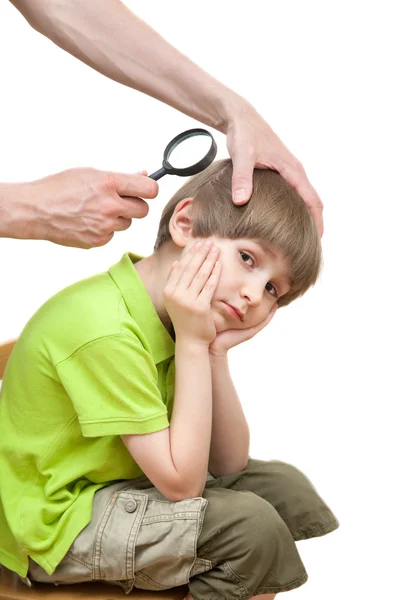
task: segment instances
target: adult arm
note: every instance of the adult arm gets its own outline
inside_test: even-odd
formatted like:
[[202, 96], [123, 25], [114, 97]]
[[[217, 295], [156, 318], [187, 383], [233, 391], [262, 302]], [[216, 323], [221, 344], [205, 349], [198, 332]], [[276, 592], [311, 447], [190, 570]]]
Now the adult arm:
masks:
[[87, 248], [104, 245], [113, 237], [115, 231], [125, 230], [130, 226], [132, 218], [142, 218], [148, 214], [148, 205], [142, 198], [154, 198], [158, 191], [157, 183], [142, 174], [128, 174], [105, 172], [89, 168], [79, 168], [68, 170], [36, 181], [23, 183], [0, 183], [0, 237], [8, 237], [20, 239], [38, 239], [47, 240], [63, 245]]
[[297, 190], [309, 208], [322, 235], [323, 230], [322, 215], [323, 205], [317, 193], [310, 183], [301, 164], [289, 151], [252, 105], [203, 70], [171, 45], [149, 26], [135, 15], [120, 0], [10, 0], [34, 28], [65, 50], [109, 78], [147, 94], [206, 124], [227, 135], [227, 147], [232, 159], [234, 168], [232, 187], [233, 199], [236, 204], [245, 204], [252, 192], [252, 175], [254, 166], [274, 168]]

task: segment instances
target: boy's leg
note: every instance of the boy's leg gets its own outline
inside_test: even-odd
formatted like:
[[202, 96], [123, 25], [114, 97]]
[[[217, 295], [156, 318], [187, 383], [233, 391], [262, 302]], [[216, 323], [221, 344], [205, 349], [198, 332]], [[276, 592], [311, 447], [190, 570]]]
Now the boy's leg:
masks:
[[[202, 524], [207, 502], [203, 497], [189, 498], [176, 503], [168, 500], [143, 476], [134, 480], [118, 482], [95, 492], [91, 521], [80, 533], [63, 559], [52, 574], [48, 575], [35, 561], [30, 560], [28, 579], [44, 583], [67, 584], [91, 581], [104, 581], [122, 587], [127, 594], [135, 587], [146, 590], [159, 591], [187, 584], [195, 561], [198, 537]], [[209, 561], [203, 561], [200, 567], [203, 571], [210, 568]]]
[[292, 536], [285, 524], [272, 506], [251, 492], [238, 492], [227, 489], [204, 489], [204, 496], [173, 503], [167, 500], [144, 477], [134, 481], [115, 484], [96, 493], [91, 522], [79, 535], [68, 553], [52, 575], [48, 575], [31, 560], [29, 576], [32, 580], [57, 583], [103, 580], [122, 586], [128, 594], [133, 587], [156, 591], [187, 584], [194, 600], [249, 600], [253, 595], [273, 594], [300, 586], [307, 577]]
[[268, 463], [251, 459], [245, 471], [208, 481], [202, 497], [175, 503], [169, 502], [154, 488], [146, 477], [129, 482], [121, 482], [97, 492], [91, 522], [78, 537], [71, 550], [51, 577], [33, 567], [30, 573], [36, 580], [63, 583], [103, 579], [121, 586], [128, 592], [134, 587], [152, 590], [160, 590], [188, 583], [193, 600], [222, 599], [248, 600], [254, 596], [271, 595], [298, 587], [308, 579], [297, 550], [294, 540], [323, 534], [336, 528], [337, 521], [306, 478], [294, 467], [275, 461]]
[[280, 461], [262, 461], [249, 458], [248, 465], [244, 471], [209, 480], [202, 496], [210, 501], [205, 514], [203, 529], [199, 537], [198, 560], [205, 559], [212, 561], [213, 569], [201, 575], [196, 575], [189, 583], [190, 592], [195, 600], [218, 597], [247, 599], [253, 596], [269, 595], [293, 589], [305, 583], [307, 576], [296, 548], [294, 541], [323, 535], [338, 528], [338, 521], [307, 478], [296, 467]]
[[333, 531], [338, 528], [339, 524], [335, 516], [308, 479], [302, 472], [292, 465], [278, 460], [265, 461], [249, 458], [247, 468], [243, 471], [231, 474], [207, 481], [207, 489], [223, 488], [238, 491], [249, 491], [264, 499], [274, 507], [290, 531], [295, 541], [324, 535]]
[[254, 596], [273, 594], [294, 589], [306, 582], [307, 576], [295, 543], [288, 528], [272, 505], [252, 492], [219, 488], [211, 489], [205, 488], [203, 496], [208, 502], [204, 517], [203, 526], [198, 539], [197, 554], [190, 576], [189, 591], [194, 600], [249, 600]]

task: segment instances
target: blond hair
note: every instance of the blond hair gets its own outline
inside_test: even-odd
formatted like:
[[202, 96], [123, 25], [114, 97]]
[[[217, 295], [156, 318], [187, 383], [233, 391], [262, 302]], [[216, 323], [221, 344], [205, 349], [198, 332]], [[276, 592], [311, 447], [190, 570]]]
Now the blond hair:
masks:
[[279, 306], [287, 305], [302, 294], [317, 281], [322, 261], [322, 255], [319, 235], [313, 219], [305, 203], [293, 188], [276, 172], [269, 169], [254, 169], [253, 190], [250, 202], [240, 207], [233, 204], [231, 192], [232, 172], [232, 163], [230, 159], [215, 162], [205, 170], [189, 179], [174, 195], [164, 208], [161, 218], [154, 248], [156, 250], [171, 238], [169, 231], [169, 223], [176, 206], [182, 199], [193, 198], [191, 215], [193, 219], [192, 236], [204, 238], [214, 235], [229, 239], [250, 239], [261, 243], [266, 242], [278, 248], [290, 260], [293, 280], [290, 290], [279, 299]]

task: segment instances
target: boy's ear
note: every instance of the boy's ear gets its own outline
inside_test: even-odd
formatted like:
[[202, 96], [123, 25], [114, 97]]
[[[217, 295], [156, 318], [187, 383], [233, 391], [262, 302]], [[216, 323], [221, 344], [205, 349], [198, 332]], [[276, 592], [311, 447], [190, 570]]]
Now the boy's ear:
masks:
[[169, 222], [169, 231], [172, 239], [176, 245], [182, 248], [185, 247], [191, 238], [191, 232], [193, 223], [191, 215], [193, 198], [185, 198], [176, 205], [174, 212]]

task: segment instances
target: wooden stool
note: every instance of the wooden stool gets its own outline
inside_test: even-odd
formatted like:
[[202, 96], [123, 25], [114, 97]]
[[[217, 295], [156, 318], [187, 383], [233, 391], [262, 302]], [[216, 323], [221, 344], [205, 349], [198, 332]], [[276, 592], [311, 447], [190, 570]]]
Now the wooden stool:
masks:
[[[123, 590], [115, 586], [99, 583], [91, 583], [55, 586], [51, 584], [43, 584], [35, 583], [33, 587], [29, 588], [21, 582], [16, 574], [0, 566], [0, 600], [42, 600], [121, 600], [127, 597]], [[187, 586], [181, 586], [170, 590], [155, 592], [134, 589], [129, 596], [133, 596], [134, 600], [182, 600], [188, 592]]]
[[[35, 583], [31, 589], [22, 583], [17, 575], [0, 565], [0, 600], [39, 600], [43, 598], [47, 600], [120, 600], [127, 597], [122, 588], [101, 583], [91, 583], [55, 586], [51, 584], [43, 584]], [[131, 593], [136, 600], [182, 600], [188, 593], [187, 585], [163, 591], [153, 592], [135, 589]], [[14, 347], [16, 340], [0, 343], [0, 382], [2, 379], [7, 361]]]

